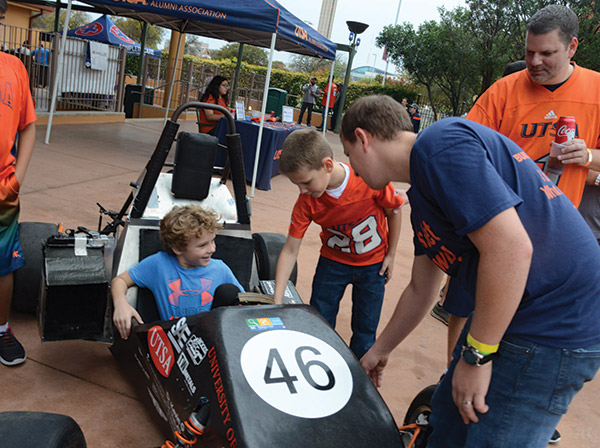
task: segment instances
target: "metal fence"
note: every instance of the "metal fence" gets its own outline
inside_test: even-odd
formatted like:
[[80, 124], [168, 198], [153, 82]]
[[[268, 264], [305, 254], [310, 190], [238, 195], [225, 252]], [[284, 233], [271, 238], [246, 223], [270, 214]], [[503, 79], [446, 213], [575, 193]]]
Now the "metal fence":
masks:
[[122, 110], [123, 100], [125, 50], [112, 46], [106, 46], [107, 52], [105, 63], [100, 71], [90, 67], [89, 41], [78, 39], [67, 38], [61, 78], [57, 80], [58, 52], [61, 36], [57, 33], [50, 33], [39, 30], [4, 25], [0, 27], [0, 50], [12, 54], [21, 59], [28, 73], [32, 96], [38, 111], [49, 111], [54, 83], [58, 83], [57, 110], [87, 110], [118, 111]]
[[[173, 67], [168, 67], [165, 59], [154, 59], [146, 57], [143, 64], [140, 95], [146, 99], [146, 104], [163, 107], [168, 103], [169, 89], [172, 85], [170, 109], [173, 109], [186, 102], [199, 100], [213, 77], [222, 74], [222, 69], [217, 65], [211, 65], [200, 63], [188, 58], [177, 60], [177, 70], [180, 74], [179, 79], [173, 83], [168, 82], [168, 74], [173, 71]], [[231, 102], [232, 106], [235, 100], [243, 101], [246, 109], [259, 107], [264, 93], [265, 75], [252, 72], [241, 72], [237, 85], [237, 96]], [[231, 74], [231, 79], [227, 79], [231, 87], [235, 84], [235, 74]], [[153, 93], [150, 97], [144, 92], [148, 89], [152, 89]], [[233, 89], [229, 95], [233, 95]]]

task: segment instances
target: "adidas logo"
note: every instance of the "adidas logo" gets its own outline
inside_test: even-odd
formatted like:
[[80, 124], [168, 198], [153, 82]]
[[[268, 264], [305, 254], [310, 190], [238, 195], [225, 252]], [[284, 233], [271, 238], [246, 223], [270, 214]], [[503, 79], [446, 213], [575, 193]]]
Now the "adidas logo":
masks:
[[552, 110], [551, 110], [545, 115], [544, 119], [556, 119], [557, 117], [554, 111]]

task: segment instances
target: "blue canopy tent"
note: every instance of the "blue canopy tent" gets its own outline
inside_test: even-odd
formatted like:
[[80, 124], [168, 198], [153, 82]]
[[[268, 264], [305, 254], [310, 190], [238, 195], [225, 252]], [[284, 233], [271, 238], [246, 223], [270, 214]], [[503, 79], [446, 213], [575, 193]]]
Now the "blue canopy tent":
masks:
[[[141, 45], [130, 38], [105, 14], [96, 20], [73, 30], [67, 31], [67, 36], [72, 37], [96, 41], [126, 48], [127, 54], [134, 55], [140, 55]], [[161, 51], [147, 47], [144, 52], [151, 57], [157, 59], [161, 57]]]
[[[274, 50], [324, 58], [332, 61], [331, 81], [337, 45], [326, 38], [288, 11], [275, 0], [230, 0], [217, 4], [212, 0], [79, 0], [96, 7], [104, 13], [137, 19], [153, 25], [157, 25], [183, 33], [195, 34], [231, 42], [235, 42], [270, 48], [270, 54], [265, 83], [261, 116], [265, 114]], [[251, 196], [254, 194], [263, 127], [261, 119], [256, 151]], [[53, 111], [51, 106], [46, 142], [48, 143]], [[66, 23], [68, 22], [72, 0], [68, 1]]]
[[336, 45], [299, 19], [274, 0], [230, 0], [218, 3], [210, 0], [79, 0], [93, 5], [109, 14], [132, 18], [184, 33], [195, 34], [231, 42], [236, 42], [269, 48], [273, 32], [277, 35], [275, 50], [327, 58], [335, 59]]

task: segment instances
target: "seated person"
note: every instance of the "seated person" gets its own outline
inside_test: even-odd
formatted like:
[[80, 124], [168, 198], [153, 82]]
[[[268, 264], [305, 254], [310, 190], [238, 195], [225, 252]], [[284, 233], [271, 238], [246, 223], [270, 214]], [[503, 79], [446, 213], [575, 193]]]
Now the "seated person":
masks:
[[227, 305], [231, 303], [213, 303], [216, 288], [225, 284], [233, 284], [243, 293], [243, 288], [238, 281], [229, 267], [221, 260], [210, 258], [215, 251], [215, 234], [221, 227], [214, 212], [205, 210], [198, 205], [175, 207], [164, 216], [160, 223], [160, 238], [167, 252], [160, 251], [142, 260], [137, 265], [115, 277], [110, 284], [114, 307], [113, 321], [123, 339], [128, 339], [131, 327], [131, 317], [135, 318], [139, 323], [143, 323], [141, 316], [126, 300], [127, 289], [135, 285], [150, 289], [156, 300], [161, 319], [166, 320], [205, 312], [214, 307]]
[[[228, 100], [228, 93], [229, 87], [227, 79], [221, 76], [215, 76], [206, 88], [205, 92], [200, 99], [201, 102], [219, 105], [227, 108]], [[200, 109], [199, 114], [199, 120], [200, 132], [215, 135], [216, 125], [223, 115], [219, 112], [208, 109]]]

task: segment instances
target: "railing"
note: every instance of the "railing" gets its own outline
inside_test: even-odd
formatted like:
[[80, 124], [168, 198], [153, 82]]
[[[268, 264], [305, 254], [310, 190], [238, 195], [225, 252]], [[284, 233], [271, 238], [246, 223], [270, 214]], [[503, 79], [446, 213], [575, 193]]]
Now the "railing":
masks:
[[[154, 89], [154, 96], [153, 105], [164, 107], [167, 101], [169, 88], [174, 85], [170, 108], [174, 109], [179, 105], [192, 101], [199, 100], [212, 78], [222, 73], [220, 67], [215, 65], [208, 66], [188, 59], [178, 60], [177, 65], [181, 74], [180, 79], [175, 82], [167, 82], [168, 67], [162, 60], [146, 57], [144, 62], [143, 71], [141, 82], [144, 90], [149, 87]], [[244, 102], [246, 109], [259, 107], [262, 100], [264, 90], [265, 76], [257, 73], [247, 73], [241, 72], [238, 84], [238, 91], [236, 99]], [[230, 86], [234, 85], [234, 79], [228, 79]], [[234, 92], [230, 90], [230, 101]]]
[[49, 111], [54, 83], [58, 82], [57, 110], [86, 110], [121, 111], [123, 103], [122, 98], [123, 93], [125, 50], [112, 46], [107, 46], [107, 56], [103, 63], [103, 68], [98, 70], [89, 66], [88, 40], [67, 38], [61, 80], [56, 80], [56, 68], [58, 64], [58, 51], [61, 35], [56, 33], [50, 33], [39, 30], [4, 25], [0, 27], [0, 50], [12, 54], [21, 59], [28, 73], [32, 96], [38, 111]]

